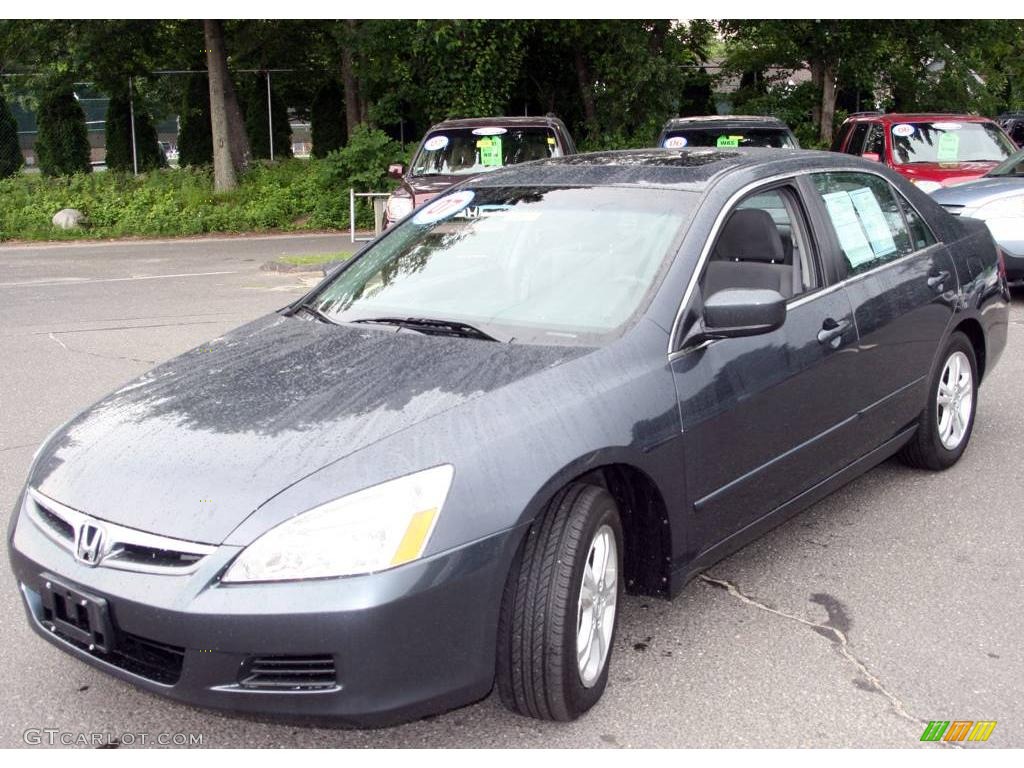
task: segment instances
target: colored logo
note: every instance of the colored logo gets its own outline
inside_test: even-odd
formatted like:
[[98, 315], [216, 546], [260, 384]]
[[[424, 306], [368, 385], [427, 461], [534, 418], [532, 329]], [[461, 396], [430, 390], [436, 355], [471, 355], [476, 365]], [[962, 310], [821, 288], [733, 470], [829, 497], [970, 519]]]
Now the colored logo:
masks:
[[987, 741], [995, 728], [997, 721], [930, 721], [921, 736], [920, 741], [928, 741], [932, 742], [941, 741], [953, 742], [974, 741], [978, 742]]

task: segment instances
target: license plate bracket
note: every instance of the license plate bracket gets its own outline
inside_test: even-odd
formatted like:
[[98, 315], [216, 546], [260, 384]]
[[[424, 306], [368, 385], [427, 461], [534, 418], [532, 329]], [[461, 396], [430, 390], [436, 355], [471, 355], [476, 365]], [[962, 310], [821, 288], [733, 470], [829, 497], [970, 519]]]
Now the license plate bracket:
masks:
[[47, 574], [42, 574], [41, 598], [44, 610], [43, 623], [58, 634], [84, 645], [91, 651], [109, 654], [115, 649], [115, 637], [108, 602], [104, 599], [67, 584]]

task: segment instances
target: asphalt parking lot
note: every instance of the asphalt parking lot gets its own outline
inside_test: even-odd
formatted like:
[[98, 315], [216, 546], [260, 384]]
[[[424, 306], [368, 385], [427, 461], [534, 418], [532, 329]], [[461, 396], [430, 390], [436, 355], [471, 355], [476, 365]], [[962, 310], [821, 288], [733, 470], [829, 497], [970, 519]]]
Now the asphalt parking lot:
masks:
[[[0, 691], [0, 747], [22, 746], [26, 729], [51, 728], [73, 733], [136, 734], [201, 733], [204, 746], [552, 747], [915, 746], [929, 720], [997, 720], [988, 743], [963, 748], [1024, 746], [1024, 660], [1019, 639], [1024, 635], [1024, 513], [1024, 420], [1019, 413], [1024, 365], [1024, 292], [1014, 296], [1009, 347], [980, 390], [980, 408], [970, 448], [957, 466], [938, 475], [886, 463], [715, 567], [670, 603], [640, 598], [625, 600], [607, 693], [597, 708], [572, 724], [539, 723], [504, 711], [496, 694], [471, 707], [391, 729], [368, 731], [310, 729], [231, 718], [169, 702], [103, 675], [48, 645], [29, 630], [5, 553], [0, 586]], [[315, 276], [261, 272], [258, 265], [279, 255], [337, 251], [348, 246], [346, 237], [307, 236], [284, 238], [209, 239], [183, 242], [0, 247], [0, 501], [6, 523], [35, 447], [51, 430], [90, 403], [162, 361], [281, 305], [310, 285]]]

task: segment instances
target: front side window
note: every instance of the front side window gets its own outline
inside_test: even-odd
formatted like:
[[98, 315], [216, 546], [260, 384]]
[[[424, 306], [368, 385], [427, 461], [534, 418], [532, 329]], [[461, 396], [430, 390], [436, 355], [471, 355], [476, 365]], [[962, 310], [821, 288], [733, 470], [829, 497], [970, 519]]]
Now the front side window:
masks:
[[[1024, 177], [1024, 149], [1016, 153], [1000, 165], [990, 171], [986, 176], [995, 177]], [[1024, 120], [1021, 124], [1024, 125]]]
[[884, 133], [880, 124], [872, 124], [867, 136], [862, 154], [874, 154], [880, 159], [884, 159], [885, 155]]
[[368, 321], [377, 318], [420, 318], [468, 323], [500, 339], [540, 343], [591, 343], [619, 329], [640, 310], [671, 255], [670, 247], [683, 224], [689, 219], [698, 196], [693, 192], [619, 188], [485, 187], [456, 190], [426, 205], [378, 241], [309, 301], [311, 305], [336, 322]]
[[776, 291], [789, 300], [821, 286], [817, 263], [812, 251], [795, 189], [787, 185], [755, 193], [743, 199], [725, 219], [706, 264], [700, 284], [702, 295], [706, 298], [724, 289], [768, 289]]
[[869, 124], [864, 122], [855, 124], [845, 151], [847, 154], [860, 155], [864, 144]]
[[553, 129], [542, 127], [520, 128], [490, 127], [448, 129], [431, 133], [424, 140], [412, 164], [411, 176], [450, 175], [474, 175], [510, 165], [561, 156], [562, 152]]
[[813, 174], [814, 183], [823, 200], [842, 252], [849, 276], [859, 274], [917, 250], [915, 238], [911, 236], [901, 206], [891, 185], [884, 179], [873, 174], [838, 172]]
[[1016, 149], [999, 127], [992, 123], [971, 122], [951, 120], [901, 123], [890, 126], [894, 159], [897, 164], [954, 164], [972, 162], [1001, 162], [1008, 158]]

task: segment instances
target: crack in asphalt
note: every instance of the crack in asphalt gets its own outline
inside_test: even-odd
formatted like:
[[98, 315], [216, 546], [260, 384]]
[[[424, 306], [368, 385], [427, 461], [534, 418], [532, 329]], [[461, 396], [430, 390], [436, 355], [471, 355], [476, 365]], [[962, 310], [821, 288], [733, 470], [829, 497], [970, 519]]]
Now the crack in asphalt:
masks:
[[49, 332], [48, 337], [69, 353], [74, 353], [106, 359], [136, 362], [154, 365], [156, 361], [128, 356], [110, 355], [88, 351], [83, 349], [70, 347], [57, 337], [54, 332]]
[[[867, 668], [866, 664], [854, 655], [849, 646], [849, 640], [844, 630], [831, 624], [835, 614], [823, 600], [814, 601], [825, 606], [830, 619], [823, 623], [811, 621], [802, 617], [779, 610], [746, 595], [732, 582], [702, 573], [699, 578], [710, 585], [723, 590], [744, 603], [771, 614], [796, 622], [805, 626], [833, 642], [842, 657], [855, 667], [868, 683], [870, 689], [884, 696], [898, 716], [920, 726], [927, 726], [928, 721], [910, 714], [900, 699], [884, 685], [880, 679]], [[951, 742], [937, 742], [943, 745], [956, 748], [960, 746]]]

